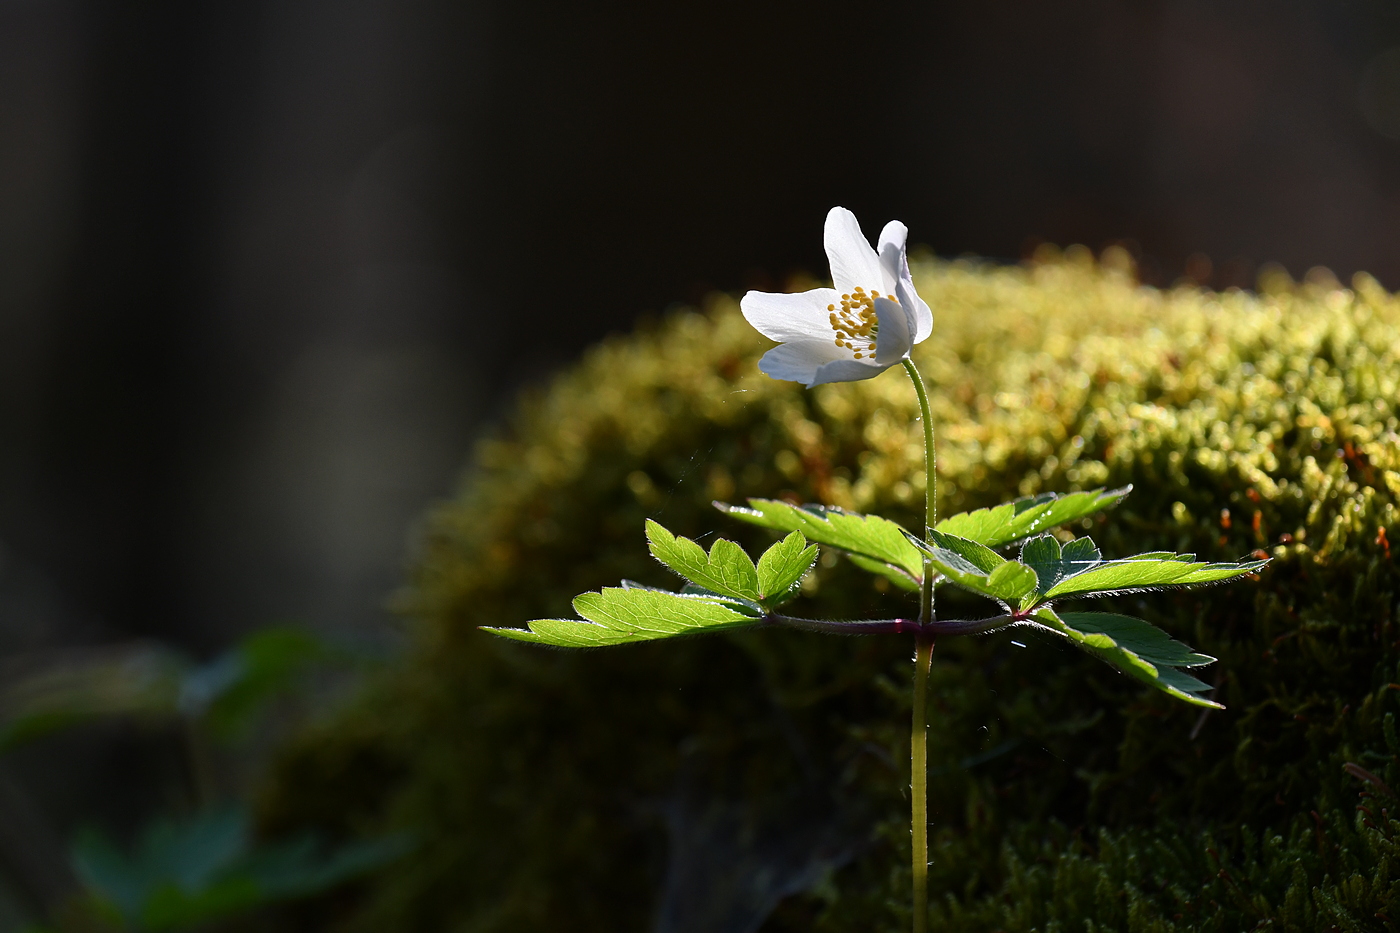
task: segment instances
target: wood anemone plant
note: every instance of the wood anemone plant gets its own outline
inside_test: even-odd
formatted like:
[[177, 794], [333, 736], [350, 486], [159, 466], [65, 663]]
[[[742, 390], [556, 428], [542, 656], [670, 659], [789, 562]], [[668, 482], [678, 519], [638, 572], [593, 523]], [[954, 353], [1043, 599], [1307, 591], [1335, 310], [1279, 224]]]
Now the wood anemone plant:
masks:
[[[572, 602], [581, 619], [534, 619], [526, 629], [484, 627], [486, 631], [517, 640], [569, 648], [592, 648], [748, 627], [785, 627], [825, 633], [908, 637], [913, 640], [914, 672], [910, 748], [913, 931], [923, 933], [928, 924], [927, 685], [935, 640], [1027, 625], [1054, 633], [1132, 677], [1187, 703], [1218, 708], [1208, 685], [1185, 671], [1214, 662], [1143, 620], [1119, 614], [1062, 610], [1062, 601], [1226, 582], [1260, 570], [1268, 558], [1218, 564], [1199, 561], [1192, 555], [1160, 550], [1107, 560], [1088, 536], [1063, 540], [1050, 531], [1114, 506], [1131, 488], [1031, 496], [937, 520], [934, 429], [925, 382], [907, 353], [928, 334], [904, 259], [903, 224], [886, 226], [878, 253], [865, 243], [849, 213], [835, 207], [827, 219], [827, 247], [837, 288], [783, 296], [752, 293], [745, 300], [745, 315], [767, 335], [784, 341], [759, 364], [769, 375], [815, 384], [871, 378], [899, 362], [909, 375], [918, 397], [925, 447], [925, 528], [918, 536], [889, 519], [818, 506], [798, 506], [772, 499], [750, 499], [747, 507], [714, 503], [733, 518], [788, 533], [754, 560], [737, 544], [721, 537], [708, 550], [648, 519], [646, 529], [651, 555], [687, 582], [676, 593], [623, 580], [620, 587], [582, 594]], [[857, 620], [792, 618], [779, 610], [796, 596], [822, 545], [844, 553], [855, 565], [919, 596], [918, 613], [909, 617]], [[947, 582], [995, 602], [998, 611], [979, 619], [939, 619], [935, 610], [935, 588]], [[829, 293], [841, 295], [843, 309], [822, 322], [820, 306]], [[803, 340], [803, 313], [812, 311], [810, 330], [824, 341]], [[897, 329], [896, 338], [880, 342], [880, 330]], [[1014, 558], [998, 552], [1019, 545]], [[833, 332], [837, 354], [826, 342]]]

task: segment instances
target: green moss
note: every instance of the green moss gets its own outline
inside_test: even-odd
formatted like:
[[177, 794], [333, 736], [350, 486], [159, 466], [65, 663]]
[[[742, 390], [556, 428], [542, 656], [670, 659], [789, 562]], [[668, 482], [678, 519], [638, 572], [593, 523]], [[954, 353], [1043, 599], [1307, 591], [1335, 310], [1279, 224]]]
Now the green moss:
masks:
[[[1362, 276], [1351, 289], [1273, 281], [1262, 295], [1136, 288], [1116, 261], [1074, 251], [1027, 269], [924, 262], [917, 278], [938, 319], [917, 360], [936, 393], [941, 512], [993, 504], [1016, 494], [1134, 483], [1128, 502], [1093, 523], [1106, 556], [1162, 547], [1230, 560], [1260, 548], [1276, 558], [1259, 580], [1208, 591], [1123, 598], [1119, 603], [1215, 657], [1222, 714], [1176, 704], [1057, 643], [1010, 634], [940, 643], [935, 653], [930, 756], [938, 930], [1239, 930], [1269, 919], [1280, 930], [1400, 927], [1395, 800], [1342, 768], [1348, 761], [1399, 787], [1395, 711], [1400, 474], [1400, 303]], [[781, 495], [881, 513], [914, 526], [924, 490], [914, 392], [899, 374], [809, 391], [759, 376], [754, 363], [766, 346], [724, 299], [702, 314], [680, 314], [649, 330], [604, 344], [522, 406], [508, 433], [486, 443], [460, 495], [433, 513], [404, 603], [416, 647], [354, 706], [286, 750], [264, 802], [269, 826], [314, 824], [339, 832], [410, 827], [422, 842], [415, 853], [377, 878], [347, 920], [352, 930], [647, 930], [666, 876], [666, 816], [696, 800], [728, 801], [752, 813], [806, 799], [837, 828], [825, 875], [809, 892], [784, 899], [763, 930], [865, 931], [906, 929], [908, 644], [898, 638], [845, 639], [768, 630], [578, 653], [505, 643], [475, 630], [568, 612], [571, 595], [625, 578], [668, 584], [642, 541], [645, 516], [692, 537], [713, 529], [754, 546], [772, 539], [713, 512], [709, 500]], [[870, 617], [906, 600], [852, 567], [825, 559], [796, 613]], [[734, 858], [694, 846], [694, 858]]]

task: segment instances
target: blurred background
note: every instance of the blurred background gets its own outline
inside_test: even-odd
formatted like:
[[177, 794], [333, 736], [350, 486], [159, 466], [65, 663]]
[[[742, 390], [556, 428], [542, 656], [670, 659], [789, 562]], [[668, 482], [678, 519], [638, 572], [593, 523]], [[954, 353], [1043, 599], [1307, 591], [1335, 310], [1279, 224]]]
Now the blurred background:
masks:
[[[895, 216], [933, 251], [1018, 261], [1043, 243], [1127, 246], [1147, 283], [1250, 287], [1263, 263], [1279, 263], [1297, 278], [1322, 265], [1344, 280], [1359, 269], [1400, 287], [1400, 8], [1386, 0], [1172, 0], [981, 4], [718, 0], [704, 4], [566, 3], [549, 0], [295, 0], [203, 3], [0, 0], [0, 664], [13, 680], [57, 659], [143, 644], [198, 666], [270, 624], [289, 623], [370, 655], [392, 651], [399, 631], [386, 605], [411, 551], [416, 518], [457, 481], [474, 440], [522, 386], [537, 383], [596, 339], [715, 289], [778, 288], [796, 271], [825, 274], [820, 222], [833, 203], [853, 208], [872, 234]], [[169, 806], [169, 775], [191, 767], [162, 734], [110, 724], [0, 757], [0, 870], [33, 875], [6, 837], [62, 845], [85, 820], [130, 835], [144, 814]]]

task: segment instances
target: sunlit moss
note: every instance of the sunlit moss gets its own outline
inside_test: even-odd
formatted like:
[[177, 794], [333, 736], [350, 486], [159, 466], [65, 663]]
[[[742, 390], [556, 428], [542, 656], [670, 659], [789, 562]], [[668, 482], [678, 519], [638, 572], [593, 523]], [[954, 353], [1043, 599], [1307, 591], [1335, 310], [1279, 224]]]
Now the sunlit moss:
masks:
[[[1134, 495], [1092, 527], [1107, 556], [1165, 547], [1223, 561], [1261, 550], [1276, 558], [1259, 580], [1208, 591], [1119, 601], [1222, 661], [1205, 672], [1230, 710], [1202, 716], [1054, 643], [1005, 635], [939, 644], [933, 675], [933, 883], [943, 930], [1091, 929], [1236, 931], [1270, 919], [1278, 930], [1365, 929], [1398, 922], [1395, 800], [1342, 768], [1349, 761], [1396, 788], [1396, 564], [1400, 542], [1400, 303], [1363, 275], [1348, 289], [1268, 279], [1261, 294], [1137, 288], [1122, 255], [1073, 250], [1026, 268], [925, 261], [916, 276], [937, 320], [917, 359], [935, 390], [941, 512], [971, 508], [1034, 492], [1134, 483]], [[646, 557], [641, 524], [648, 515], [691, 537], [714, 529], [752, 545], [769, 539], [710, 510], [712, 497], [783, 496], [881, 513], [914, 526], [924, 492], [913, 389], [897, 374], [809, 391], [759, 376], [754, 363], [766, 347], [725, 298], [602, 346], [522, 405], [509, 430], [484, 444], [459, 496], [432, 512], [402, 605], [416, 647], [357, 703], [288, 749], [264, 801], [269, 825], [314, 824], [339, 832], [408, 826], [421, 840], [417, 852], [377, 878], [347, 922], [358, 930], [647, 930], [667, 865], [663, 815], [696, 780], [712, 798], [765, 805], [800, 785], [864, 828], [823, 883], [779, 906], [764, 930], [866, 931], [907, 929], [906, 726], [909, 646], [897, 638], [849, 639], [766, 631], [571, 654], [500, 642], [475, 630], [569, 612], [570, 596], [626, 577], [666, 585], [666, 573]], [[806, 590], [809, 612], [851, 617], [889, 612], [901, 596], [844, 563], [824, 560]]]

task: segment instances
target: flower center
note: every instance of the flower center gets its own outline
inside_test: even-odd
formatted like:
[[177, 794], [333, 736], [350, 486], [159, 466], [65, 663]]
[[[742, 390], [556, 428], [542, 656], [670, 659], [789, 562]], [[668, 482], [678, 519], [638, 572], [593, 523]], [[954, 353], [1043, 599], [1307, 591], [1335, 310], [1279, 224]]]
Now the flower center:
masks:
[[[834, 304], [828, 305], [830, 325], [835, 333], [835, 345], [853, 350], [855, 359], [860, 360], [868, 356], [873, 359], [875, 355], [878, 320], [875, 309], [875, 299], [881, 297], [878, 291], [865, 292], [864, 288], [858, 286], [849, 294], [842, 294], [839, 308]], [[894, 296], [883, 296], [888, 300], [898, 302]]]

